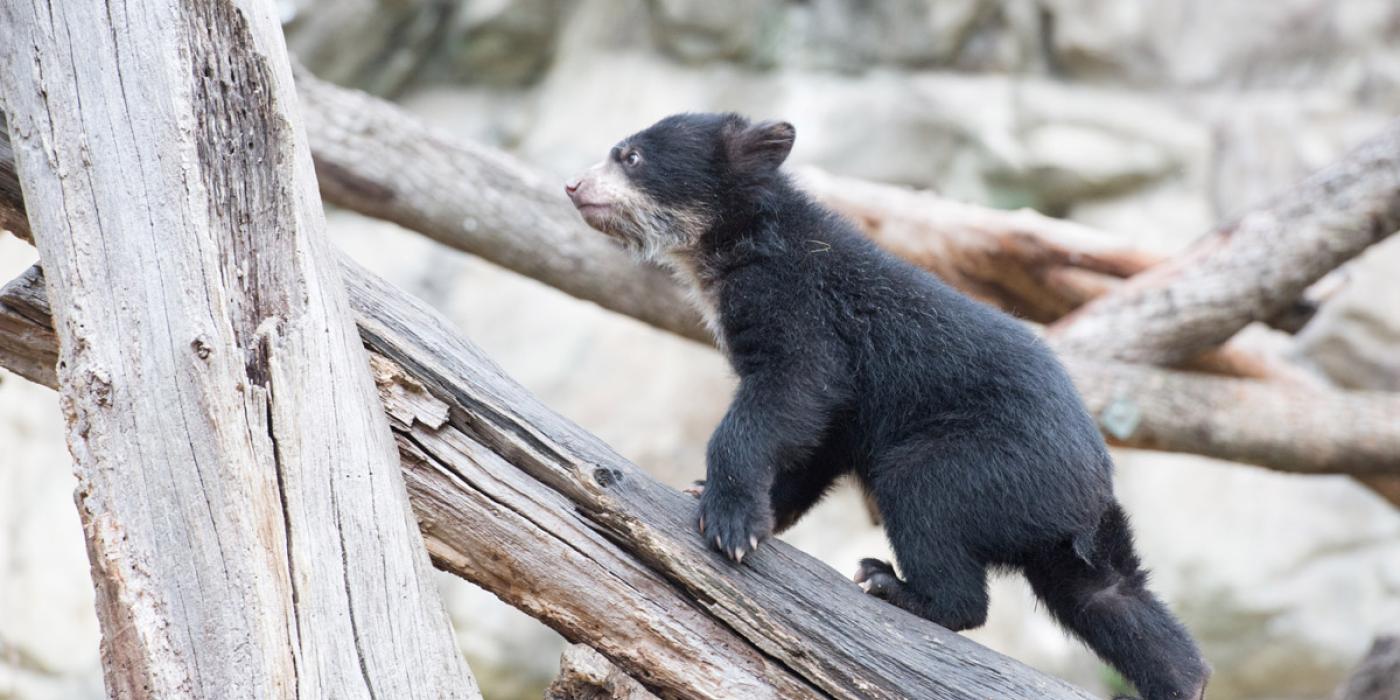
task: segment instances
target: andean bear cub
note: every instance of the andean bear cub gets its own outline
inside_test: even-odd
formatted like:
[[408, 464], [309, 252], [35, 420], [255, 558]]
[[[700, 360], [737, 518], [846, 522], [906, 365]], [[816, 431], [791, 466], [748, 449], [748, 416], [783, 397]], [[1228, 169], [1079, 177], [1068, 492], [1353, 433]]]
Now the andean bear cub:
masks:
[[853, 472], [877, 504], [903, 578], [885, 561], [864, 559], [855, 578], [869, 593], [952, 630], [980, 627], [988, 614], [988, 567], [1020, 569], [1051, 613], [1151, 700], [1202, 698], [1209, 671], [1190, 635], [1148, 588], [1124, 512], [1113, 496], [1111, 460], [1095, 424], [1054, 354], [1022, 324], [876, 247], [850, 223], [811, 200], [779, 169], [793, 146], [796, 129], [786, 122], [752, 122], [736, 114], [682, 114], [669, 117], [617, 143], [602, 161], [565, 186], [568, 195], [586, 222], [640, 256], [671, 268], [690, 291], [740, 380], [736, 395], [709, 443], [697, 526], [717, 549], [738, 563], [766, 537], [795, 523], [843, 473]]

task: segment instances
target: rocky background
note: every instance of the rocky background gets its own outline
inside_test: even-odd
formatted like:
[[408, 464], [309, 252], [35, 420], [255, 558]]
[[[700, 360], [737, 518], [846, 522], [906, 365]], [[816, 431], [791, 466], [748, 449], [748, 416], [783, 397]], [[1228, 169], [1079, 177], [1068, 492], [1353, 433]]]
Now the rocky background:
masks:
[[[1400, 112], [1400, 4], [1392, 0], [710, 0], [281, 0], [290, 46], [318, 75], [394, 98], [460, 136], [497, 145], [563, 177], [595, 160], [617, 139], [672, 111], [725, 109], [793, 121], [799, 134], [792, 161], [860, 177], [932, 188], [952, 196], [997, 206], [1028, 206], [1114, 231], [1144, 246], [1174, 251], [1222, 219], [1335, 157]], [[1400, 513], [1346, 478], [1289, 476], [1195, 457], [1119, 451], [1118, 492], [1133, 515], [1156, 584], [1200, 638], [1215, 669], [1211, 698], [1324, 698], [1379, 632], [1400, 630]], [[366, 265], [442, 309], [507, 369], [550, 404], [674, 486], [701, 475], [704, 441], [722, 413], [734, 381], [719, 355], [381, 223], [332, 211], [331, 236]], [[0, 371], [0, 699], [96, 698], [102, 696], [92, 598], [55, 394]], [[1392, 239], [1349, 267], [1349, 285], [1303, 333], [1298, 358], [1347, 386], [1400, 391], [1400, 241]], [[441, 585], [466, 652], [488, 699], [537, 697], [558, 664], [559, 637], [468, 584], [444, 577]], [[1055, 627], [1016, 578], [994, 585], [991, 622], [971, 636], [1043, 669], [1106, 693], [1115, 681], [1099, 662]], [[851, 489], [841, 489], [785, 538], [844, 571], [887, 547]], [[35, 260], [28, 246], [0, 235], [0, 277], [8, 279]]]

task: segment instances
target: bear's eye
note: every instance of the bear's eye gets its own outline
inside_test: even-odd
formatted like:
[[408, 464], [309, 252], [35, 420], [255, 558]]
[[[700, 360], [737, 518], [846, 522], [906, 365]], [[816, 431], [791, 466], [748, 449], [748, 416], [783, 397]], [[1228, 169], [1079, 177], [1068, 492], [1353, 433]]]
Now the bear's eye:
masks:
[[634, 167], [641, 163], [642, 158], [638, 151], [632, 151], [623, 156], [623, 163], [629, 167]]

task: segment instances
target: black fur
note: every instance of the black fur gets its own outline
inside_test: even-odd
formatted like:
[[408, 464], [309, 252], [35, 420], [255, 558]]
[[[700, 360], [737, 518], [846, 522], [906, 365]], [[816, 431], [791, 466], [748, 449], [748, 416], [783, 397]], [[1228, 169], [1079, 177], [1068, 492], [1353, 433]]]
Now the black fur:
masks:
[[957, 631], [979, 626], [986, 620], [988, 567], [1020, 568], [1051, 613], [1152, 700], [1200, 697], [1209, 671], [1187, 631], [1147, 589], [1124, 513], [1113, 497], [1110, 458], [1096, 427], [1059, 362], [1042, 342], [1013, 318], [957, 292], [936, 278], [878, 249], [844, 220], [811, 201], [777, 169], [794, 142], [794, 130], [786, 123], [751, 124], [738, 115], [675, 115], [623, 141], [612, 155], [637, 150], [642, 157], [626, 169], [628, 181], [668, 211], [703, 213], [709, 225], [673, 256], [689, 265], [715, 307], [722, 342], [741, 383], [709, 445], [707, 478], [699, 506], [703, 536], [737, 560], [776, 527], [787, 527], [819, 500], [837, 476], [853, 471], [878, 504], [904, 579], [885, 563], [866, 559], [858, 576], [868, 590], [911, 612]]

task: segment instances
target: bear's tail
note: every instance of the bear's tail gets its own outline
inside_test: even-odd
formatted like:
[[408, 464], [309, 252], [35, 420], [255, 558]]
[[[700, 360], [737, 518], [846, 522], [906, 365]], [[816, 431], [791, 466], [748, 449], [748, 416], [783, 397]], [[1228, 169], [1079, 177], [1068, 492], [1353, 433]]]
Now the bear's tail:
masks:
[[1137, 687], [1144, 700], [1202, 700], [1210, 671], [1188, 631], [1147, 588], [1147, 576], [1136, 553], [1126, 515], [1116, 502], [1103, 515], [1095, 532], [1035, 557], [1024, 569], [1033, 589], [1054, 617]]

